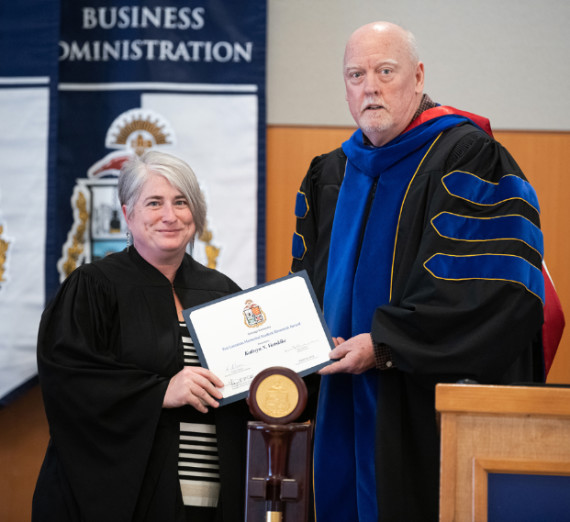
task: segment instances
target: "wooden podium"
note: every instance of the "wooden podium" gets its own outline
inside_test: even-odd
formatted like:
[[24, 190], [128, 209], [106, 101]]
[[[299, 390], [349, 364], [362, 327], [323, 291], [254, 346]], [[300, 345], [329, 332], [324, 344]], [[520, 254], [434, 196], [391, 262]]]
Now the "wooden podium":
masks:
[[[557, 513], [565, 513], [564, 518], [550, 518], [558, 515], [541, 515], [540, 520], [570, 520], [570, 388], [550, 386], [504, 386], [449, 384], [439, 384], [436, 388], [436, 408], [440, 422], [441, 440], [440, 521], [447, 522], [512, 520], [508, 514], [521, 509], [525, 520], [532, 520], [528, 510], [538, 502], [545, 501], [548, 505], [546, 509], [558, 509]], [[552, 481], [553, 486], [541, 490], [539, 482], [545, 478]], [[503, 480], [518, 481], [516, 486], [501, 486]], [[525, 508], [525, 502], [532, 503], [530, 508]], [[542, 498], [552, 493], [553, 499]]]

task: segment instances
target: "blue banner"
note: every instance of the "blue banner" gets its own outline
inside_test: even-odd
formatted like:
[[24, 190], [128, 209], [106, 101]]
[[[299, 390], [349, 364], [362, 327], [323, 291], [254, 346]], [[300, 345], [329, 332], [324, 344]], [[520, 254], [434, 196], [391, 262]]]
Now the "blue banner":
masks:
[[[13, 60], [14, 71], [2, 75], [44, 77], [43, 90], [34, 85], [35, 92], [42, 91], [46, 106], [40, 109], [19, 99], [4, 101], [2, 111], [9, 106], [28, 134], [39, 114], [44, 114], [45, 130], [42, 136], [47, 158], [34, 184], [28, 186], [27, 198], [13, 203], [16, 210], [29, 216], [30, 194], [43, 201], [34, 202], [35, 264], [32, 296], [36, 303], [35, 315], [23, 323], [18, 317], [3, 326], [0, 357], [22, 351], [12, 344], [26, 329], [25, 350], [34, 360], [25, 362], [27, 378], [35, 373], [35, 338], [39, 319], [38, 310], [55, 294], [61, 282], [75, 267], [126, 247], [126, 230], [116, 193], [117, 175], [124, 160], [151, 148], [172, 153], [186, 160], [196, 173], [207, 199], [208, 219], [205, 232], [196, 240], [191, 254], [200, 262], [224, 272], [245, 288], [265, 281], [265, 110], [266, 2], [206, 0], [197, 4], [179, 0], [132, 1], [86, 0], [24, 0], [21, 12], [9, 19], [2, 16], [0, 23], [9, 28], [10, 48], [36, 47], [28, 52], [35, 62], [43, 54], [52, 72], [43, 71], [40, 64], [31, 72], [16, 69], [23, 64], [21, 56]], [[15, 277], [25, 266], [10, 255], [20, 240], [3, 209], [5, 200], [12, 200], [15, 188], [4, 173], [0, 187], [0, 236], [8, 245], [7, 278]], [[19, 303], [31, 298], [1, 282], [0, 303], [19, 315]], [[0, 373], [0, 397], [17, 386], [23, 380]], [[37, 143], [28, 141], [26, 162], [39, 152]], [[37, 29], [51, 22], [50, 40]], [[30, 23], [30, 13], [38, 17], [24, 36], [21, 27]], [[51, 121], [46, 107], [52, 95]], [[11, 295], [11, 306], [3, 299]]]
[[36, 341], [38, 324], [45, 302], [45, 265], [46, 209], [48, 180], [53, 174], [56, 129], [57, 63], [57, 44], [59, 33], [59, 0], [26, 0], [22, 2], [0, 2], [0, 152], [3, 162], [0, 176], [0, 399], [4, 398], [22, 384], [34, 379], [36, 372]]

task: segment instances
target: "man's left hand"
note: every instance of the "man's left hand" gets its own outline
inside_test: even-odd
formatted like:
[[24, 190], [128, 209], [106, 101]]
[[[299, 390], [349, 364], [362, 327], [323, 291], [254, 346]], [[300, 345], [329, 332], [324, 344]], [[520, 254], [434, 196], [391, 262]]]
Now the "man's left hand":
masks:
[[319, 375], [327, 375], [337, 373], [341, 373], [360, 374], [370, 369], [375, 367], [375, 362], [374, 351], [370, 334], [365, 332], [347, 340], [340, 338], [333, 339], [335, 343], [335, 348], [330, 352], [329, 357], [337, 361], [319, 370]]

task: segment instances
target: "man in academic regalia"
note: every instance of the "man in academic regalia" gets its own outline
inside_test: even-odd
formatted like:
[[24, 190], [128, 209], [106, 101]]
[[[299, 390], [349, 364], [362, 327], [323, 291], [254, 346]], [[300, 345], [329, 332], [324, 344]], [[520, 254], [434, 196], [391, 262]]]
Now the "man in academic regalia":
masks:
[[363, 26], [353, 33], [346, 47], [343, 67], [347, 103], [359, 129], [338, 149], [314, 159], [297, 195], [292, 272], [306, 269], [319, 298], [336, 345], [330, 356], [337, 361], [323, 369], [315, 433], [314, 479], [317, 522], [434, 521], [438, 519], [439, 441], [434, 403], [436, 383], [471, 379], [481, 383], [501, 384], [544, 380], [541, 338], [545, 289], [542, 268], [543, 246], [537, 195], [509, 153], [494, 139], [487, 119], [435, 103], [424, 92], [424, 65], [419, 60], [413, 35], [394, 24], [379, 22]]

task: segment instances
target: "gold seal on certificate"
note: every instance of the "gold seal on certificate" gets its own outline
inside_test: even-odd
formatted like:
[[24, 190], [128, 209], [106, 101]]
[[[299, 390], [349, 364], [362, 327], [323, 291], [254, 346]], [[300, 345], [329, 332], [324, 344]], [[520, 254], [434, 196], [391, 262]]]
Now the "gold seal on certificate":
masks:
[[307, 394], [305, 383], [299, 375], [291, 369], [283, 367], [270, 367], [260, 372], [253, 380], [250, 387], [248, 402], [250, 410], [256, 418], [270, 424], [285, 424], [297, 419], [306, 406]]

